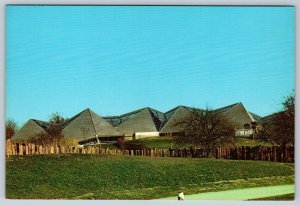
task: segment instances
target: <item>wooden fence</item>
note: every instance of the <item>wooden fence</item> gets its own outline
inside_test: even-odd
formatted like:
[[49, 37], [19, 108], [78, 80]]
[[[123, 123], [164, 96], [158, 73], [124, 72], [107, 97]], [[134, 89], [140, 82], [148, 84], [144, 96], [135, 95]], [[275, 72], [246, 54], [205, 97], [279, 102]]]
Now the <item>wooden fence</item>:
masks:
[[217, 159], [247, 160], [260, 160], [280, 162], [294, 162], [294, 147], [284, 147], [284, 148], [275, 146], [271, 147], [260, 147], [262, 146], [254, 147], [236, 147], [232, 148], [228, 147], [219, 147], [212, 151], [209, 151], [206, 149], [199, 148], [195, 149], [148, 149], [126, 150], [112, 149], [103, 149], [100, 145], [90, 146], [70, 146], [54, 145], [44, 146], [32, 144], [18, 143], [8, 140], [6, 143], [6, 156], [8, 157], [12, 155], [33, 155], [68, 154], [97, 154], [120, 155], [142, 156], [159, 157], [182, 157], [205, 158], [213, 157]]

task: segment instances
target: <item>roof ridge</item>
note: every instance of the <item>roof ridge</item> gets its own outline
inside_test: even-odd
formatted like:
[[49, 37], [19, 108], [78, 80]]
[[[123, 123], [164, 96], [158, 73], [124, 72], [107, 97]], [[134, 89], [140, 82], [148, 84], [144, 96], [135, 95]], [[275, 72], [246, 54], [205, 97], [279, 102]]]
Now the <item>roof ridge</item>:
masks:
[[145, 108], [141, 108], [127, 113], [125, 113], [121, 115], [118, 116], [121, 117], [128, 116], [128, 115], [137, 113], [141, 111], [147, 107], [143, 107]]
[[180, 107], [182, 106], [180, 105], [178, 106], [177, 106], [165, 112], [164, 113], [164, 114], [169, 113], [179, 108]]
[[[160, 127], [162, 123], [157, 115], [156, 117], [155, 114], [154, 115], [153, 111], [156, 112], [158, 111], [154, 110], [148, 109], [148, 110], [150, 114], [151, 119], [152, 117], [152, 123], [154, 123], [154, 127], [155, 126], [157, 131], [159, 131]], [[155, 123], [158, 121], [159, 121], [159, 124]]]
[[46, 131], [46, 126], [50, 124], [49, 122], [39, 120], [35, 119], [30, 119], [27, 121], [32, 121], [42, 128], [42, 129]]
[[168, 124], [169, 123], [173, 121], [171, 120], [174, 116], [177, 111], [178, 113], [178, 108], [183, 106], [178, 106], [172, 109], [173, 112], [174, 110], [173, 114], [168, 118], [170, 119], [167, 119], [162, 128]]
[[248, 111], [245, 107], [244, 108], [246, 111], [251, 120], [252, 121], [256, 121], [256, 120], [253, 115], [249, 112]]
[[97, 133], [95, 125], [93, 118], [91, 114], [91, 111], [88, 107], [88, 110], [87, 110], [91, 119], [94, 130], [95, 136]]
[[88, 109], [85, 109], [80, 112], [76, 114], [69, 119], [65, 122], [62, 124], [63, 129], [64, 128], [69, 125], [72, 121], [79, 117], [83, 112], [87, 110]]
[[243, 104], [240, 102], [232, 104], [222, 107], [212, 110], [215, 112], [222, 112], [225, 111], [223, 112], [227, 111], [227, 110], [232, 108], [239, 104]]

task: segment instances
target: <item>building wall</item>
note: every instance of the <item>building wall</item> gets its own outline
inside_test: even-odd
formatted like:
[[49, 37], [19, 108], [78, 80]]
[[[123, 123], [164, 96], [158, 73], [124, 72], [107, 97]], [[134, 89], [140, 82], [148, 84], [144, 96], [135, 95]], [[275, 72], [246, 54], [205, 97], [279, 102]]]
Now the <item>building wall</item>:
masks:
[[160, 135], [160, 133], [158, 132], [136, 132], [135, 135], [135, 139], [138, 139], [152, 137], [159, 137]]
[[242, 137], [243, 136], [248, 137], [252, 135], [253, 134], [253, 130], [251, 129], [240, 129], [235, 132], [235, 136], [239, 136]]

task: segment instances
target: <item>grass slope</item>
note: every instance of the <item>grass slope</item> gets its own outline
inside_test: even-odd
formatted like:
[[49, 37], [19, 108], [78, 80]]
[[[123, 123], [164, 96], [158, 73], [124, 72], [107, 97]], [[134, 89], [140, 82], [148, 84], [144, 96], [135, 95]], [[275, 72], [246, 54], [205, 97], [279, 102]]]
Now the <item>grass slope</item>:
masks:
[[118, 156], [78, 155], [60, 155], [56, 156], [38, 156], [12, 157], [7, 160], [6, 179], [6, 190], [7, 198], [14, 199], [128, 199], [152, 199], [166, 197], [176, 194], [180, 191], [190, 194], [202, 192], [269, 185], [294, 183], [294, 166], [291, 164], [285, 164], [261, 161], [241, 161], [185, 158], [161, 158]]

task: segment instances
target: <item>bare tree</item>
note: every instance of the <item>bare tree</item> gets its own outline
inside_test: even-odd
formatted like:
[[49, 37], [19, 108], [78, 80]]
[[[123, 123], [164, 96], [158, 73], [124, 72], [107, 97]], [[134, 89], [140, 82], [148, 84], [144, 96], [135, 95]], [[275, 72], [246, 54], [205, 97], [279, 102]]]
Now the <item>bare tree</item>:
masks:
[[57, 112], [52, 114], [51, 115], [49, 120], [49, 124], [46, 129], [46, 130], [49, 135], [50, 138], [53, 139], [59, 139], [63, 138], [62, 131], [63, 127], [63, 123], [65, 122], [64, 118]]
[[210, 152], [215, 148], [222, 145], [234, 142], [234, 138], [235, 132], [234, 126], [228, 119], [221, 115], [216, 113], [211, 110], [207, 108], [207, 109], [202, 111], [194, 109], [189, 116], [182, 120], [176, 122], [176, 126], [180, 126], [182, 130], [181, 134], [175, 138], [176, 143], [190, 143], [196, 146], [199, 146], [205, 148]]
[[281, 112], [275, 113], [272, 115], [262, 124], [263, 128], [259, 136], [260, 136], [261, 139], [267, 140], [282, 147], [284, 147], [288, 145], [289, 144], [294, 145], [295, 141], [295, 104], [294, 106], [295, 100], [294, 93], [293, 93], [288, 96], [285, 99], [282, 104], [283, 108]]
[[62, 130], [63, 128], [63, 124], [65, 121], [63, 117], [58, 113], [57, 112], [50, 115], [49, 122], [46, 126], [45, 124], [45, 131], [38, 134], [31, 138], [30, 139], [29, 141], [36, 144], [40, 144], [43, 145], [48, 144], [59, 141], [59, 140], [63, 138]]
[[8, 119], [6, 122], [6, 139], [11, 139], [14, 134], [15, 134], [18, 129], [17, 123], [12, 119]]

